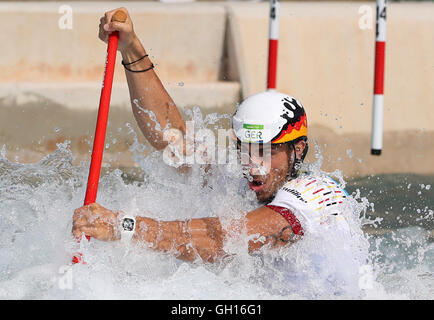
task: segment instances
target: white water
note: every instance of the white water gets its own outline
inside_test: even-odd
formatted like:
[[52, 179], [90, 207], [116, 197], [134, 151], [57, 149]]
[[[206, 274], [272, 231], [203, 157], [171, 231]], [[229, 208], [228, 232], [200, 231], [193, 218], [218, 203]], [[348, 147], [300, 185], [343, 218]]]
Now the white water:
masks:
[[[57, 145], [58, 149], [38, 163], [28, 165], [7, 161], [4, 147], [0, 159], [0, 299], [318, 299], [388, 298], [431, 299], [434, 291], [433, 263], [434, 253], [433, 245], [427, 243], [421, 231], [416, 229], [400, 230], [387, 246], [387, 238], [372, 239], [370, 250], [368, 239], [361, 231], [361, 224], [368, 222], [363, 218], [369, 202], [355, 193], [350, 202], [354, 214], [350, 221], [354, 236], [352, 248], [358, 250], [357, 261], [346, 258], [339, 241], [330, 234], [326, 234], [320, 239], [304, 239], [287, 248], [249, 256], [247, 252], [247, 237], [239, 237], [227, 243], [225, 250], [232, 255], [232, 259], [215, 265], [181, 262], [172, 256], [133, 246], [125, 247], [118, 243], [106, 243], [95, 240], [81, 242], [81, 250], [88, 264], [69, 267], [72, 253], [79, 249], [71, 234], [72, 212], [83, 204], [88, 171], [88, 163], [76, 168], [72, 164], [73, 157], [67, 143]], [[97, 201], [108, 209], [130, 211], [164, 220], [184, 219], [210, 216], [219, 217], [224, 223], [258, 206], [253, 191], [244, 196], [238, 193], [242, 172], [237, 166], [222, 165], [214, 167], [206, 187], [203, 187], [203, 169], [195, 166], [190, 177], [182, 177], [161, 161], [162, 154], [154, 151], [146, 158], [139, 156], [145, 147], [136, 142], [130, 150], [146, 174], [142, 182], [124, 183], [121, 170], [115, 170], [101, 178]], [[321, 170], [321, 155], [317, 149], [317, 161], [309, 167], [315, 174], [324, 174]], [[313, 261], [320, 254], [330, 257], [319, 264]], [[343, 184], [342, 174], [336, 172], [331, 174]], [[413, 264], [400, 265], [401, 259], [414, 260]], [[365, 282], [365, 288], [360, 291], [359, 284]], [[324, 279], [337, 274], [336, 280]], [[201, 119], [196, 110], [194, 117]], [[203, 122], [204, 126], [214, 121]]]

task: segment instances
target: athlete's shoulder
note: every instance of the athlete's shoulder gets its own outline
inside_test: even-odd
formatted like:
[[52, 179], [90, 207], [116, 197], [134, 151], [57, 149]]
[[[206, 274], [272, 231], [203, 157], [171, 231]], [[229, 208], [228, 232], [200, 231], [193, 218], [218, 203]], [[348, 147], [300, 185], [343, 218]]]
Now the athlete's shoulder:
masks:
[[270, 205], [287, 208], [293, 212], [306, 230], [324, 230], [323, 228], [317, 229], [321, 226], [332, 225], [336, 221], [344, 221], [343, 212], [345, 208], [344, 202], [348, 195], [344, 189], [335, 181], [330, 177], [324, 175], [318, 176], [308, 175], [304, 175], [287, 182], [279, 189]]
[[283, 200], [283, 198], [291, 199], [293, 203], [304, 204], [308, 205], [314, 209], [320, 210], [324, 207], [330, 207], [341, 203], [348, 195], [344, 189], [334, 180], [331, 177], [323, 175], [319, 176], [314, 176], [307, 173], [285, 183], [278, 191], [274, 200]]
[[330, 188], [341, 188], [339, 183], [333, 179], [329, 176], [325, 175], [314, 175], [309, 173], [305, 173], [294, 179], [289, 180], [284, 184], [282, 188], [286, 187], [294, 189], [303, 189], [304, 192], [306, 189], [313, 190], [317, 186], [330, 186]]

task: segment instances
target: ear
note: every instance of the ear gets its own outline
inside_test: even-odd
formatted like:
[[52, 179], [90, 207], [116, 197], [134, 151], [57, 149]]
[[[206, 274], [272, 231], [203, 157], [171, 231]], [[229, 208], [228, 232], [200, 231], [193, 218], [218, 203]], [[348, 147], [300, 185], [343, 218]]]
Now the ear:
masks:
[[301, 159], [303, 153], [306, 146], [306, 142], [302, 140], [299, 140], [295, 145], [295, 149], [296, 157], [297, 159]]

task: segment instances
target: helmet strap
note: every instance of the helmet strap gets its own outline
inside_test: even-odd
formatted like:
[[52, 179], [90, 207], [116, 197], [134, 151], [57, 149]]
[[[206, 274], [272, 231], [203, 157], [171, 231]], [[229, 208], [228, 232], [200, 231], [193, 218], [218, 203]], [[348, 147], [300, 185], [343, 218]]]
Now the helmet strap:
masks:
[[302, 159], [298, 159], [297, 157], [295, 144], [296, 143], [292, 142], [292, 145], [294, 153], [294, 158], [292, 167], [290, 175], [291, 178], [293, 179], [297, 177], [303, 160]]

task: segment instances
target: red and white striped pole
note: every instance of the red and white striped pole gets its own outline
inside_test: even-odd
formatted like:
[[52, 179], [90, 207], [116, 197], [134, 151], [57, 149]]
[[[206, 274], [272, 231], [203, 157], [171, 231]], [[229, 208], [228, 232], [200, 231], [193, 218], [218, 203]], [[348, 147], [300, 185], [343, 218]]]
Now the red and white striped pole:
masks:
[[377, 0], [376, 7], [376, 36], [375, 59], [374, 97], [373, 103], [372, 124], [371, 151], [371, 155], [381, 155], [382, 149], [383, 133], [384, 95], [384, 77], [385, 55], [386, 33], [386, 6], [387, 0]]
[[269, 90], [276, 90], [277, 63], [278, 42], [279, 32], [279, 25], [280, 5], [279, 0], [270, 0], [270, 12], [269, 35], [269, 44], [268, 65], [267, 88]]

